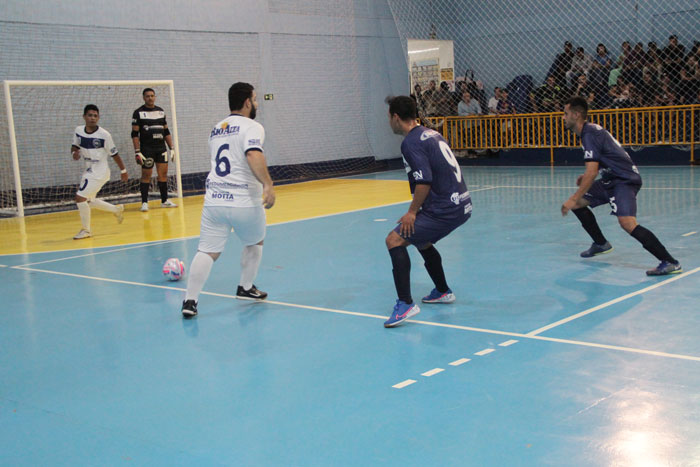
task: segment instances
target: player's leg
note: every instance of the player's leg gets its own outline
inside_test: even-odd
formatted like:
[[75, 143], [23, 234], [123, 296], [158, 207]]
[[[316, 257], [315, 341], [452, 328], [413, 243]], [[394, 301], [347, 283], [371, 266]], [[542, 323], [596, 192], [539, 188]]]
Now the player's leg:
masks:
[[636, 194], [640, 187], [635, 185], [619, 184], [614, 191], [614, 197], [610, 199], [612, 204], [614, 213], [617, 215], [619, 224], [625, 231], [642, 244], [643, 247], [660, 261], [660, 264], [654, 269], [647, 271], [647, 275], [663, 275], [674, 274], [682, 272], [682, 268], [680, 264], [667, 250], [654, 233], [637, 223], [636, 216]]
[[157, 181], [161, 199], [161, 207], [172, 208], [177, 207], [177, 205], [171, 201], [168, 200], [167, 177], [168, 171], [168, 156], [167, 152], [163, 152], [155, 157], [157, 174]]
[[264, 239], [266, 232], [266, 217], [264, 209], [259, 207], [230, 208], [231, 222], [235, 232], [245, 246], [242, 249], [240, 262], [241, 272], [240, 279], [236, 294], [237, 298], [259, 300], [267, 298], [268, 294], [258, 289], [254, 284], [262, 259]]
[[454, 302], [456, 298], [447, 284], [443, 267], [441, 255], [431, 242], [418, 248], [419, 252], [424, 260], [424, 265], [435, 286], [429, 295], [422, 298], [423, 303], [450, 303]]
[[[96, 198], [92, 198], [90, 201], [90, 206], [100, 210], [111, 212], [115, 217], [119, 225], [123, 222], [123, 213], [124, 209], [123, 205], [114, 205], [103, 200]], [[100, 190], [108, 180], [104, 180], [100, 186]]]
[[223, 251], [231, 229], [230, 225], [221, 219], [221, 210], [226, 208], [214, 208], [205, 206], [202, 211], [202, 217], [200, 227], [200, 239], [197, 252], [191, 263], [188, 275], [186, 295], [181, 310], [184, 318], [190, 318], [197, 315], [198, 298], [210, 274], [213, 265]]
[[410, 243], [398, 234], [397, 230], [399, 227], [391, 231], [386, 238], [385, 241], [392, 262], [394, 282], [398, 297], [396, 304], [390, 317], [384, 324], [385, 327], [394, 327], [410, 317], [419, 313], [420, 309], [413, 301], [411, 296], [410, 279], [410, 271], [411, 265], [410, 258], [407, 251], [407, 247]]
[[101, 188], [106, 182], [106, 180], [97, 180], [87, 177], [84, 175], [75, 197], [76, 204], [80, 215], [82, 227], [80, 231], [72, 238], [76, 239], [91, 238], [91, 209], [88, 203], [93, 199]]
[[585, 195], [578, 201], [576, 206], [572, 210], [581, 223], [582, 226], [592, 239], [593, 243], [590, 248], [580, 253], [580, 256], [586, 258], [610, 252], [613, 248], [602, 233], [595, 217], [591, 209], [602, 204], [608, 203], [608, 194], [600, 181], [596, 181]]
[[147, 168], [142, 166], [141, 171], [140, 187], [141, 199], [142, 203], [141, 210], [142, 212], [148, 211], [148, 199], [150, 184], [153, 168]]

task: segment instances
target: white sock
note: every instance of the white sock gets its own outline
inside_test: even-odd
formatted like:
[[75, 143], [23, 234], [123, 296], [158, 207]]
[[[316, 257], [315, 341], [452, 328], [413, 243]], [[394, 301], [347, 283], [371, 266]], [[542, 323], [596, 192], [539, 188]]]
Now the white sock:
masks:
[[213, 266], [214, 260], [209, 254], [203, 253], [198, 251], [195, 256], [191, 264], [187, 282], [186, 300], [193, 300], [197, 301], [203, 287], [207, 280]]
[[82, 229], [90, 231], [91, 219], [91, 211], [87, 201], [82, 202], [77, 202], [76, 204], [78, 208], [81, 220], [82, 225]]
[[90, 202], [92, 206], [98, 209], [115, 213], [117, 212], [117, 208], [115, 205], [111, 204], [99, 199], [95, 199]]
[[241, 273], [240, 284], [245, 290], [249, 290], [252, 286], [258, 272], [258, 270], [262, 257], [263, 245], [251, 245], [243, 248], [241, 256]]

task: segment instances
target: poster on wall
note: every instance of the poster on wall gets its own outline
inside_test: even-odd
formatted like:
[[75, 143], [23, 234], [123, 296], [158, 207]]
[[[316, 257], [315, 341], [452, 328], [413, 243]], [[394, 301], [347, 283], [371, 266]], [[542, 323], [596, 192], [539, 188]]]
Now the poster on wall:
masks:
[[452, 41], [442, 40], [420, 40], [408, 39], [407, 44], [408, 50], [411, 90], [412, 92], [416, 84], [419, 84], [423, 90], [428, 89], [431, 80], [435, 82], [437, 87], [443, 81], [448, 83], [450, 90], [454, 90], [454, 50]]

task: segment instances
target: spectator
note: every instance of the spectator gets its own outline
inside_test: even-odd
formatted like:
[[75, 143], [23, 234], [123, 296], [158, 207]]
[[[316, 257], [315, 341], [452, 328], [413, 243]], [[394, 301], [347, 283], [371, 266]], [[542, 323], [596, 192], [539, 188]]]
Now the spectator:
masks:
[[469, 91], [464, 91], [462, 100], [458, 103], [458, 116], [467, 116], [478, 115], [482, 113], [481, 107], [477, 100], [472, 97]]
[[570, 70], [566, 74], [566, 82], [570, 83], [574, 77], [578, 76], [583, 73], [587, 75], [592, 65], [593, 61], [590, 55], [586, 54], [583, 47], [578, 47], [576, 53], [572, 60]]
[[448, 83], [444, 81], [440, 83], [440, 88], [433, 94], [433, 98], [436, 109], [436, 116], [440, 116], [440, 117], [456, 115], [456, 108], [454, 108], [453, 102]]
[[675, 104], [676, 97], [671, 87], [669, 74], [663, 73], [660, 80], [660, 84], [657, 90], [655, 104], [655, 106], [671, 106]]
[[693, 102], [695, 97], [700, 89], [700, 64], [697, 55], [688, 55], [686, 63], [680, 73], [681, 81], [678, 87], [680, 98], [680, 103], [685, 104], [689, 104]]
[[640, 41], [629, 54], [624, 62], [621, 74], [624, 78], [625, 82], [637, 85], [642, 81], [642, 71], [646, 58], [646, 54], [644, 51], [643, 45]]
[[501, 96], [498, 102], [496, 113], [500, 115], [509, 114], [515, 114], [516, 110], [515, 106], [511, 103], [508, 97], [508, 91], [505, 89], [501, 89]]
[[410, 95], [414, 100], [416, 102], [417, 110], [419, 117], [425, 115], [425, 98], [422, 92], [422, 89], [419, 83], [414, 86], [414, 93]]
[[621, 45], [621, 54], [618, 59], [617, 64], [618, 68], [622, 68], [623, 65], [629, 60], [632, 50], [629, 41], [624, 41]]
[[562, 89], [556, 84], [555, 76], [549, 75], [544, 84], [535, 89], [530, 95], [531, 102], [533, 106], [534, 112], [555, 112], [561, 110]]
[[638, 88], [638, 100], [643, 107], [651, 107], [655, 105], [656, 98], [658, 87], [654, 73], [650, 70], [645, 70], [643, 73], [643, 78]]
[[583, 74], [579, 75], [576, 83], [570, 90], [570, 96], [578, 96], [582, 97], [587, 100], [589, 106], [594, 107], [595, 93], [591, 86], [589, 85], [586, 74], [581, 73]]
[[618, 109], [623, 108], [627, 108], [632, 106], [631, 95], [631, 84], [625, 84], [619, 87], [619, 94], [614, 98], [612, 103], [611, 108]]
[[656, 80], [660, 75], [662, 71], [663, 66], [662, 55], [662, 51], [659, 50], [655, 42], [648, 42], [648, 47], [646, 55], [646, 61], [644, 69], [650, 71], [653, 75], [653, 79]]
[[592, 68], [597, 69], [602, 69], [608, 71], [613, 68], [614, 62], [612, 58], [605, 45], [599, 42], [596, 49], [596, 55], [592, 64]]
[[566, 72], [570, 70], [573, 57], [573, 48], [571, 42], [566, 41], [564, 45], [564, 51], [557, 55], [547, 74], [554, 76], [557, 85], [562, 86], [566, 85]]
[[455, 91], [451, 93], [451, 95], [453, 102], [454, 109], [458, 109], [458, 106], [462, 99], [464, 91], [468, 90], [467, 89], [467, 84], [464, 80], [460, 80], [455, 82]]
[[423, 92], [424, 104], [424, 108], [425, 116], [432, 117], [436, 115], [436, 110], [434, 96], [436, 92], [436, 83], [433, 79], [429, 83], [429, 88]]
[[680, 80], [680, 72], [683, 67], [683, 60], [685, 57], [685, 48], [681, 45], [678, 42], [677, 36], [671, 35], [669, 38], [669, 43], [663, 52], [663, 58], [664, 64], [663, 71], [668, 75], [671, 88], [673, 88]]
[[498, 105], [501, 97], [501, 88], [499, 87], [495, 87], [494, 92], [494, 97], [490, 98], [488, 102], [488, 108], [489, 114], [497, 114]]

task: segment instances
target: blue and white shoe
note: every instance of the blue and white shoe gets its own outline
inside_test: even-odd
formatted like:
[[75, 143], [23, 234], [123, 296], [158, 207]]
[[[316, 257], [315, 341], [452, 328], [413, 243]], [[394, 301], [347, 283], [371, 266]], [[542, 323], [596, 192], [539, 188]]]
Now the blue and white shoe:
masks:
[[427, 303], [443, 303], [445, 304], [452, 303], [457, 299], [449, 287], [446, 292], [442, 293], [435, 288], [429, 293], [429, 295], [422, 298], [422, 302]]
[[602, 254], [608, 253], [612, 251], [613, 249], [612, 245], [608, 242], [604, 243], [606, 244], [601, 245], [595, 244], [597, 243], [592, 243], [590, 248], [580, 253], [581, 258], [588, 258]]
[[682, 267], [679, 263], [673, 263], [665, 261], [661, 261], [661, 262], [655, 269], [647, 270], [646, 273], [649, 276], [658, 276], [676, 274], [683, 272]]
[[408, 304], [398, 299], [394, 307], [393, 312], [389, 319], [384, 323], [384, 327], [393, 327], [401, 323], [411, 317], [417, 315], [420, 311], [420, 310], [416, 303]]

